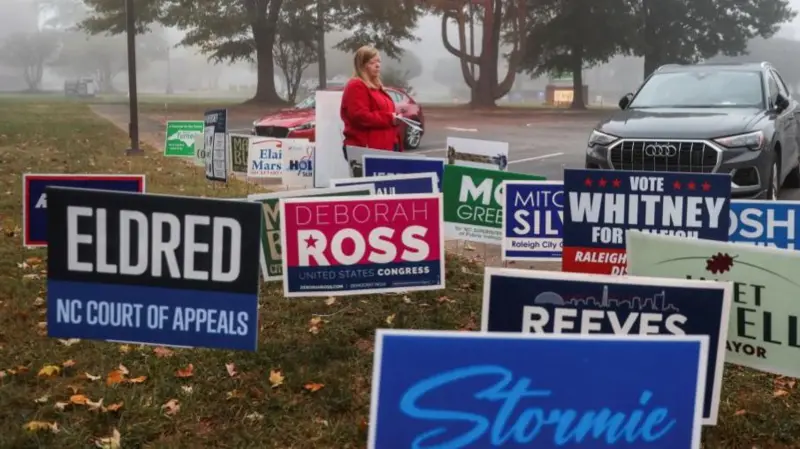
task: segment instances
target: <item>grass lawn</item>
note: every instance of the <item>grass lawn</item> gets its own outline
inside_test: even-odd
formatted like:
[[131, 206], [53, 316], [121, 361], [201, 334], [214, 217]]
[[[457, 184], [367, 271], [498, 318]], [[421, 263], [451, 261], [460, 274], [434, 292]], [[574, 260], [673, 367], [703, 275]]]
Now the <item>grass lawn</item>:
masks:
[[[253, 189], [234, 181], [226, 189], [206, 183], [200, 170], [175, 159], [166, 159], [153, 150], [145, 156], [127, 158], [121, 155], [128, 141], [124, 133], [92, 115], [86, 105], [64, 103], [0, 102], [0, 355], [0, 448], [86, 448], [104, 437], [120, 436], [123, 448], [231, 448], [340, 449], [365, 447], [374, 329], [381, 327], [476, 330], [479, 322], [481, 286], [480, 268], [464, 260], [448, 260], [447, 291], [401, 295], [290, 301], [282, 298], [279, 284], [262, 286], [259, 349], [256, 353], [159, 348], [90, 341], [62, 341], [46, 338], [45, 309], [46, 250], [24, 250], [21, 245], [21, 174], [25, 172], [64, 173], [147, 173], [147, 191], [202, 196], [240, 197]], [[706, 449], [800, 448], [800, 405], [793, 380], [727, 366], [719, 426], [705, 430]]]

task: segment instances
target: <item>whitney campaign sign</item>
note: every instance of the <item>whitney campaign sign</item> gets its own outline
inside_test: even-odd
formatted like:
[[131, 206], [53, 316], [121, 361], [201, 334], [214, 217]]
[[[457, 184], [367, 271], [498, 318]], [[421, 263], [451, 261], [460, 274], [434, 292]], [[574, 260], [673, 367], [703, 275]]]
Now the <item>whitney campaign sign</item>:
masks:
[[438, 188], [436, 184], [436, 175], [433, 173], [420, 173], [418, 174], [390, 175], [353, 178], [334, 179], [330, 181], [332, 187], [336, 187], [369, 184], [375, 185], [375, 193], [379, 195], [415, 194], [420, 193], [438, 193]]
[[731, 186], [729, 174], [613, 171], [578, 169], [564, 169], [564, 189], [565, 193], [562, 267], [563, 271], [605, 274], [625, 274], [626, 261], [625, 244], [625, 230], [632, 229], [657, 234], [728, 241]]
[[444, 238], [442, 230], [442, 202], [441, 193], [388, 196], [308, 198], [289, 198], [280, 200], [281, 244], [284, 251], [283, 259], [284, 296], [289, 297], [320, 296], [336, 296], [443, 289], [445, 284], [444, 253]]
[[798, 220], [800, 216], [800, 202], [792, 201], [767, 201], [745, 200], [732, 200], [731, 206], [729, 241], [794, 250], [798, 248], [795, 241], [800, 235], [800, 224]]
[[147, 195], [55, 187], [48, 187], [48, 233], [47, 325], [49, 337], [108, 340], [161, 345], [255, 350], [258, 330], [258, 266], [260, 206], [251, 202], [158, 195]]
[[52, 186], [141, 193], [145, 192], [145, 175], [67, 174], [35, 174], [25, 173], [23, 177], [23, 195], [22, 214], [23, 244], [27, 247], [42, 247], [47, 245], [47, 212], [48, 206], [46, 188]]
[[561, 261], [562, 253], [563, 209], [563, 183], [559, 181], [504, 181], [504, 202], [502, 210], [502, 234], [501, 255], [502, 260], [527, 261]]
[[558, 335], [396, 330], [377, 329], [374, 354], [368, 449], [408, 448], [487, 449], [491, 448], [652, 449], [699, 449], [708, 341], [706, 336], [662, 336]]
[[800, 376], [800, 304], [800, 252], [738, 243], [685, 239], [669, 236], [654, 235], [631, 231], [627, 237], [630, 275], [728, 281], [733, 282], [733, 298], [727, 336], [727, 362], [767, 372], [796, 378]]
[[[363, 163], [363, 172], [360, 176], [369, 177], [406, 174], [425, 173], [435, 173], [436, 179], [437, 191], [441, 192], [445, 160], [441, 158], [429, 158], [422, 156], [405, 156], [401, 157], [366, 154], [362, 157]], [[392, 154], [403, 154], [401, 153], [389, 153]]]
[[704, 335], [709, 337], [708, 361], [703, 413], [704, 424], [716, 425], [719, 405], [725, 354], [725, 343], [732, 296], [732, 284], [695, 280], [593, 275], [544, 271], [494, 268], [485, 268], [482, 319], [482, 331], [499, 332], [635, 335]]

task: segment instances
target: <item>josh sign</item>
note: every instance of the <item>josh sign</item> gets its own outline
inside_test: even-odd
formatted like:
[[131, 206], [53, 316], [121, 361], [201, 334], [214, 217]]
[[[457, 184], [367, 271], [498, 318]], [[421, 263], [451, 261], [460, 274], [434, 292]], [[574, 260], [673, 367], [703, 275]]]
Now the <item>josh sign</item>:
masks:
[[649, 233], [728, 241], [729, 209], [731, 189], [730, 175], [724, 174], [640, 172], [564, 169], [565, 214], [562, 267], [563, 271], [609, 274], [625, 274], [626, 259], [624, 234], [626, 229], [636, 229]]
[[800, 249], [796, 244], [797, 239], [800, 238], [800, 202], [792, 201], [773, 201], [733, 200], [731, 204], [730, 233], [729, 241], [787, 249]]
[[709, 339], [708, 363], [704, 407], [704, 424], [716, 425], [725, 353], [725, 344], [732, 294], [732, 284], [701, 281], [590, 275], [544, 271], [485, 268], [482, 331], [500, 332], [635, 335], [706, 335]]
[[418, 194], [393, 197], [374, 197], [290, 198], [281, 200], [281, 241], [284, 252], [283, 263], [285, 297], [347, 295], [444, 289], [444, 242], [442, 230], [442, 206], [440, 194]]
[[504, 186], [505, 193], [503, 208], [503, 231], [501, 256], [503, 260], [542, 261], [560, 261], [562, 256], [563, 200], [563, 183], [558, 181], [505, 181]]
[[47, 302], [48, 335], [52, 337], [98, 339], [166, 345], [255, 350], [258, 329], [257, 316], [259, 228], [261, 209], [258, 204], [238, 201], [133, 194], [62, 188], [49, 188], [48, 232], [50, 236]]
[[391, 331], [379, 329], [376, 336], [368, 449], [407, 448], [426, 449], [555, 448], [586, 449], [699, 449], [708, 339], [704, 336], [671, 336], [544, 335], [445, 331]]
[[86, 174], [23, 174], [23, 244], [28, 247], [41, 247], [47, 245], [47, 217], [48, 201], [45, 187], [56, 186], [104, 190], [143, 193], [145, 189], [145, 175], [108, 175]]

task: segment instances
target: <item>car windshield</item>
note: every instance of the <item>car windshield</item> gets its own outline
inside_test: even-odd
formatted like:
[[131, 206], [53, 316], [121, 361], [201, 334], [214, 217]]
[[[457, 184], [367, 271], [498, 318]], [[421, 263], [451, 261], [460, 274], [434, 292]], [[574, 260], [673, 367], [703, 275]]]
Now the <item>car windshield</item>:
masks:
[[300, 102], [295, 105], [295, 109], [310, 109], [315, 107], [315, 95], [310, 95]]
[[632, 101], [628, 108], [733, 107], [763, 107], [763, 97], [761, 76], [759, 72], [725, 70], [707, 71], [694, 71], [654, 74], [641, 89]]

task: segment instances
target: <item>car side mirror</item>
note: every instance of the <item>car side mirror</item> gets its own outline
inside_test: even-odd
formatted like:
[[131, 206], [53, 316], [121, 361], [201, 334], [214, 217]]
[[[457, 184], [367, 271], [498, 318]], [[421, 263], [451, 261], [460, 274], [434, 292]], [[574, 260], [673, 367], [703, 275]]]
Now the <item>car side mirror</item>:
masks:
[[785, 97], [781, 94], [779, 92], [776, 96], [775, 101], [775, 108], [777, 112], [781, 112], [787, 109], [790, 105], [790, 100]]
[[629, 105], [633, 95], [629, 93], [625, 95], [620, 99], [618, 104], [620, 109], [624, 110]]

